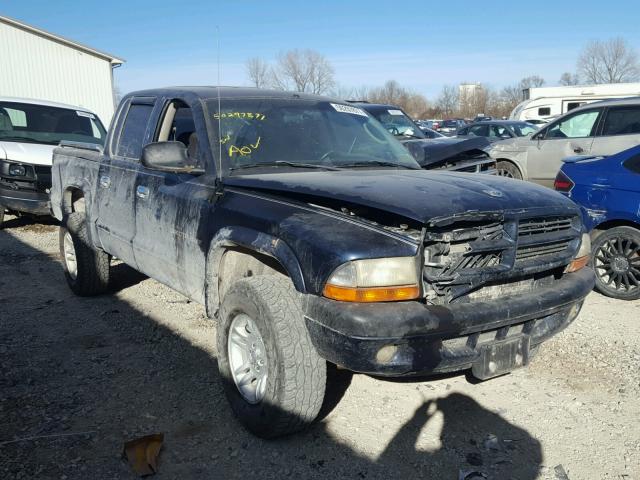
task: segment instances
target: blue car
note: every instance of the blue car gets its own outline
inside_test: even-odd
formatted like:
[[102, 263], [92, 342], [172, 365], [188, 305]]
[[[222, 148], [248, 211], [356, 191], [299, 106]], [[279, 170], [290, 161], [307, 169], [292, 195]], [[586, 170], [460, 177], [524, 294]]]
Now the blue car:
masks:
[[563, 193], [581, 206], [585, 226], [591, 232], [592, 248], [592, 263], [596, 273], [596, 289], [605, 295], [618, 299], [631, 300], [640, 298], [640, 145], [607, 157], [571, 157], [566, 159], [555, 181], [555, 189]]

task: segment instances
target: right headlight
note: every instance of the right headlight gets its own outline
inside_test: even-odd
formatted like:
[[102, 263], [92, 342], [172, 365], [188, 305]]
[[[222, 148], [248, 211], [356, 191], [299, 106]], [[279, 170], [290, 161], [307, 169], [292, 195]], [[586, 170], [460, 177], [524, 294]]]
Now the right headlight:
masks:
[[589, 262], [591, 254], [591, 246], [590, 237], [588, 233], [583, 233], [579, 250], [565, 270], [566, 273], [569, 273], [577, 271], [585, 267]]
[[390, 257], [392, 258], [369, 259], [350, 261], [340, 266], [332, 273], [327, 281], [323, 290], [323, 295], [334, 300], [354, 302], [382, 302], [408, 300], [418, 298], [420, 294], [419, 281], [419, 274], [415, 257]]

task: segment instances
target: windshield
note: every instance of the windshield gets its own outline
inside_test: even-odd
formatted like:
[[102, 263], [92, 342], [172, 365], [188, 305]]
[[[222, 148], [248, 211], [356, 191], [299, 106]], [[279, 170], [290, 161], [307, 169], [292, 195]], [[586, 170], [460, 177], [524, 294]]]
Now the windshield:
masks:
[[524, 122], [526, 123], [519, 123], [511, 125], [513, 130], [517, 136], [522, 137], [537, 132], [539, 128], [531, 124]]
[[373, 112], [372, 113], [381, 124], [391, 133], [395, 136], [405, 136], [421, 138], [426, 138], [422, 132], [412, 120], [408, 117], [400, 109], [387, 109]]
[[104, 143], [106, 132], [100, 121], [94, 114], [84, 111], [26, 103], [12, 102], [0, 102], [0, 141], [35, 143], [57, 145], [63, 140], [100, 144]]
[[261, 99], [221, 99], [219, 113], [217, 99], [208, 100], [209, 121], [221, 150], [223, 164], [231, 170], [265, 167], [298, 167], [323, 169], [372, 167], [419, 168], [411, 154], [376, 121], [361, 109], [353, 106], [322, 101], [265, 98]]

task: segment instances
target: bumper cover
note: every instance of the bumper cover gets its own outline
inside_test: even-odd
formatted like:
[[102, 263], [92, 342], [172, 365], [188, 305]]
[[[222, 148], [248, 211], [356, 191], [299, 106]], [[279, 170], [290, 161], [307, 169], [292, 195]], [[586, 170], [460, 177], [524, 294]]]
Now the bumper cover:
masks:
[[[50, 201], [48, 191], [51, 187], [51, 166], [41, 165], [34, 165], [26, 163], [7, 160], [0, 160], [0, 205], [9, 210], [39, 215], [50, 215]], [[10, 166], [20, 166], [25, 170], [23, 175], [18, 176], [10, 174]]]
[[8, 210], [39, 215], [50, 215], [50, 203], [49, 194], [32, 190], [16, 189], [18, 190], [0, 187], [0, 205]]
[[584, 299], [594, 286], [594, 275], [591, 269], [585, 268], [575, 273], [567, 274], [552, 286], [523, 294], [508, 296], [487, 302], [462, 303], [443, 306], [427, 306], [418, 302], [408, 302], [381, 304], [350, 304], [310, 295], [305, 297], [304, 307], [306, 324], [318, 353], [327, 360], [357, 372], [388, 376], [420, 375], [455, 371], [467, 369], [480, 360], [483, 347], [493, 342], [527, 336], [531, 347], [535, 347], [570, 324], [577, 315]]

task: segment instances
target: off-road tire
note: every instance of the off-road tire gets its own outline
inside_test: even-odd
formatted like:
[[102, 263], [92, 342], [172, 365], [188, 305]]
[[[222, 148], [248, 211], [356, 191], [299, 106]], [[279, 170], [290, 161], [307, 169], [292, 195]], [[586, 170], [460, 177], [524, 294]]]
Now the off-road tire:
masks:
[[[272, 438], [297, 432], [312, 423], [320, 411], [324, 398], [326, 379], [326, 363], [315, 350], [305, 324], [298, 294], [288, 278], [274, 275], [265, 275], [240, 279], [229, 288], [222, 301], [217, 336], [218, 365], [226, 395], [233, 411], [241, 423], [250, 431], [259, 437]], [[265, 346], [268, 372], [266, 389], [263, 400], [255, 404], [247, 402], [236, 387], [231, 373], [228, 346], [229, 331], [234, 318], [242, 313], [252, 318], [259, 331]]]
[[[106, 253], [95, 249], [89, 244], [84, 213], [74, 211], [63, 220], [59, 230], [59, 246], [66, 279], [69, 286], [76, 295], [83, 296], [95, 296], [106, 292], [109, 286], [110, 268], [110, 256]], [[77, 274], [75, 278], [70, 275], [66, 262], [64, 246], [64, 238], [68, 231], [71, 236], [73, 243], [77, 265]]]
[[[608, 242], [617, 238], [635, 244], [636, 246], [640, 245], [640, 230], [627, 226], [620, 226], [599, 232], [596, 236], [592, 234], [592, 253], [591, 264], [594, 268], [596, 280], [596, 290], [604, 295], [617, 299], [624, 300], [633, 300], [640, 299], [640, 286], [633, 285], [633, 280], [631, 280], [631, 289], [621, 284], [617, 287], [615, 281], [609, 282], [610, 278], [604, 273], [607, 271], [602, 268], [602, 256], [599, 251]], [[629, 263], [633, 270], [633, 278], [640, 280], [640, 257], [637, 250], [627, 255], [631, 260]]]
[[519, 169], [512, 163], [508, 161], [498, 161], [496, 165], [497, 173], [500, 176], [502, 176], [515, 179], [522, 180], [522, 175]]

